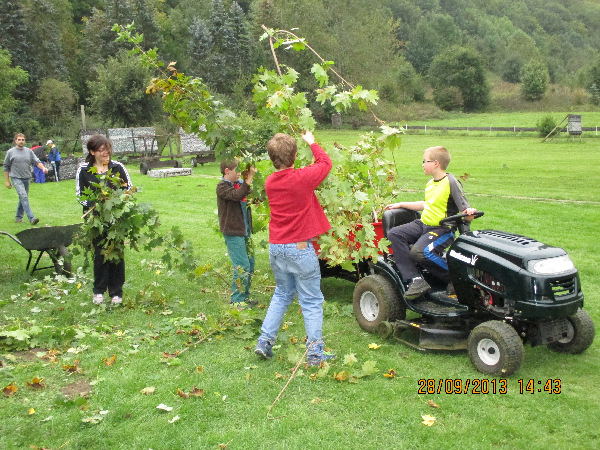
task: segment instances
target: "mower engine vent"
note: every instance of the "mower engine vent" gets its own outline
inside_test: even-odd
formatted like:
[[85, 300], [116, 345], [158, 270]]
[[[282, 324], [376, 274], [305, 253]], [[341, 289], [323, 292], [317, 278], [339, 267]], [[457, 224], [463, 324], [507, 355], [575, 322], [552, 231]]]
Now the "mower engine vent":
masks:
[[576, 285], [575, 278], [571, 278], [564, 280], [554, 280], [550, 282], [553, 294], [555, 298], [570, 295], [575, 293]]
[[478, 232], [479, 234], [491, 236], [514, 242], [515, 243], [520, 244], [524, 246], [526, 245], [538, 243], [538, 241], [524, 236], [497, 231], [491, 230], [483, 230]]
[[487, 272], [477, 269], [473, 269], [473, 276], [483, 285], [497, 292], [502, 293], [506, 293], [506, 286], [498, 280], [491, 274]]

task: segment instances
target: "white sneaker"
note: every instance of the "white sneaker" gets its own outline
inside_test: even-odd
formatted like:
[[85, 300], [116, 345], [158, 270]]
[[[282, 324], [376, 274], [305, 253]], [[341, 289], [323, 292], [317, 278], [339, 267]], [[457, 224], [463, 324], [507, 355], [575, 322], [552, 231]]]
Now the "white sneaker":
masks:
[[113, 296], [115, 297], [112, 297], [111, 303], [114, 305], [123, 303], [122, 302], [122, 297], [118, 296]]
[[103, 294], [93, 294], [93, 303], [98, 305], [99, 304], [103, 303]]

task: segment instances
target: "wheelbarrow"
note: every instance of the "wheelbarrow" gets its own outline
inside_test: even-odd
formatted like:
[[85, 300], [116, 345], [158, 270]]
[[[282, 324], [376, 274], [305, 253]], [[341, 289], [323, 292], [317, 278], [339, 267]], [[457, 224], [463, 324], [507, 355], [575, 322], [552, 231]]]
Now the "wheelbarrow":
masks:
[[[0, 230], [0, 234], [8, 236], [27, 251], [29, 255], [26, 271], [32, 274], [36, 271], [50, 268], [54, 268], [57, 273], [71, 273], [71, 261], [66, 257], [70, 254], [67, 248], [72, 242], [74, 233], [79, 229], [80, 224], [73, 224], [75, 225], [30, 228], [19, 232], [14, 235]], [[45, 253], [52, 259], [53, 266], [37, 267], [44, 253]], [[39, 252], [34, 264], [30, 271], [31, 264], [35, 251]]]

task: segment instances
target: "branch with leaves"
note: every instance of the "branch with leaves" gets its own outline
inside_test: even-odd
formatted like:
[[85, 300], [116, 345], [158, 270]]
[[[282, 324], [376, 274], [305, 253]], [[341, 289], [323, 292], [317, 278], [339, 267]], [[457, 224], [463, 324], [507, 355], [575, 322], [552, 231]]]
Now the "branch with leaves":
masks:
[[[348, 149], [338, 144], [327, 152], [333, 160], [333, 170], [316, 192], [333, 227], [328, 233], [320, 238], [321, 254], [332, 264], [348, 264], [364, 258], [374, 258], [387, 247], [388, 241], [375, 242], [375, 233], [371, 222], [376, 221], [393, 196], [396, 166], [385, 157], [400, 148], [402, 130], [386, 125], [372, 112], [380, 126], [381, 134], [365, 133], [356, 145]], [[330, 103], [339, 113], [355, 107], [366, 112], [378, 103], [377, 91], [364, 89], [347, 81], [334, 68], [334, 63], [323, 58], [301, 38], [288, 30], [275, 30], [264, 27], [265, 32], [261, 39], [268, 39], [277, 70], [260, 69], [253, 79], [253, 97], [260, 119], [273, 125], [273, 129], [289, 133], [297, 138], [301, 145], [300, 134], [303, 130], [314, 130], [316, 122], [308, 105], [310, 95], [322, 104]], [[230, 148], [229, 156], [237, 156], [242, 164], [254, 164], [259, 172], [253, 183], [252, 202], [256, 211], [255, 230], [267, 225], [269, 208], [264, 191], [264, 180], [274, 170], [263, 148], [250, 153], [245, 149], [253, 147], [244, 142], [253, 135], [252, 130], [244, 130], [235, 124], [235, 114], [217, 102], [201, 79], [183, 75], [176, 70], [174, 62], [166, 67], [158, 58], [156, 49], [144, 52], [141, 46], [143, 36], [135, 33], [132, 23], [125, 27], [117, 25], [113, 28], [118, 34], [118, 39], [133, 44], [132, 52], [141, 56], [145, 64], [155, 67], [159, 74], [147, 88], [147, 93], [161, 93], [165, 103], [164, 107], [174, 121], [187, 130], [226, 146], [226, 142], [235, 144], [236, 148]], [[278, 62], [277, 53], [278, 48], [290, 48], [297, 51], [310, 50], [320, 62], [312, 64], [311, 71], [318, 86], [313, 93], [299, 92], [295, 86], [300, 74], [292, 68], [283, 66]], [[299, 152], [297, 163], [303, 165], [311, 164], [311, 154], [306, 152]], [[330, 83], [330, 73], [338, 80], [337, 84]]]

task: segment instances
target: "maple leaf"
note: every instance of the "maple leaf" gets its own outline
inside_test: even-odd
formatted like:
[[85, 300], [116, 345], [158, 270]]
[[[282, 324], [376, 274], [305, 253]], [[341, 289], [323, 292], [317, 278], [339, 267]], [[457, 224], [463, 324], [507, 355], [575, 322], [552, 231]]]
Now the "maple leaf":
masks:
[[167, 411], [168, 412], [173, 410], [173, 407], [170, 407], [162, 403], [155, 408], [165, 411]]
[[430, 427], [434, 425], [435, 421], [437, 420], [434, 416], [428, 415], [422, 415], [423, 420], [422, 423], [423, 424]]
[[322, 399], [318, 397], [317, 397], [310, 401], [312, 402], [310, 403], [317, 404], [322, 402]]
[[459, 176], [460, 179], [464, 181], [467, 181], [469, 177], [469, 174], [468, 173], [464, 173], [464, 174]]
[[200, 389], [195, 386], [194, 386], [193, 390], [189, 393], [190, 395], [198, 397], [202, 397], [204, 394], [204, 389]]
[[177, 357], [179, 352], [177, 350], [176, 352], [171, 354], [172, 353], [164, 352], [163, 353], [163, 357], [168, 359], [169, 358], [175, 358]]
[[103, 360], [105, 365], [108, 366], [110, 366], [114, 364], [116, 357], [116, 356], [114, 353], [110, 358], [106, 358]]
[[35, 413], [35, 409], [34, 408], [30, 408], [28, 411], [28, 415], [36, 414]]
[[397, 374], [395, 370], [391, 369], [389, 369], [388, 373], [384, 373], [383, 376], [389, 378], [394, 378]]
[[371, 349], [377, 349], [381, 347], [382, 346], [376, 343], [372, 343], [370, 344], [369, 344], [368, 348]]
[[353, 365], [358, 362], [357, 358], [356, 358], [355, 354], [351, 353], [353, 354], [346, 354], [344, 357], [344, 365], [352, 366]]
[[431, 407], [434, 408], [439, 408], [439, 405], [432, 401], [433, 400], [428, 400], [426, 404]]
[[177, 393], [180, 397], [188, 399], [190, 395], [191, 394], [186, 393], [179, 388], [177, 389]]
[[19, 388], [12, 383], [11, 383], [3, 389], [3, 395], [7, 397], [9, 397], [13, 395], [18, 389]]
[[155, 387], [153, 386], [149, 387], [147, 387], [141, 390], [140, 389], [140, 393], [144, 394], [145, 395], [150, 395], [154, 393], [155, 391]]
[[43, 383], [44, 378], [42, 378], [34, 377], [31, 382], [27, 381], [26, 382], [26, 386], [33, 389], [40, 390], [38, 389], [43, 389], [47, 386]]
[[348, 371], [341, 371], [343, 372], [335, 373], [334, 372], [333, 378], [338, 381], [346, 381], [349, 377], [350, 375]]
[[79, 360], [75, 360], [73, 364], [72, 365], [68, 365], [64, 364], [62, 366], [64, 371], [66, 371], [70, 373], [75, 373], [73, 372], [80, 373], [81, 371], [78, 365], [79, 364]]
[[203, 371], [203, 366], [197, 366], [196, 371], [198, 373], [202, 373]]

